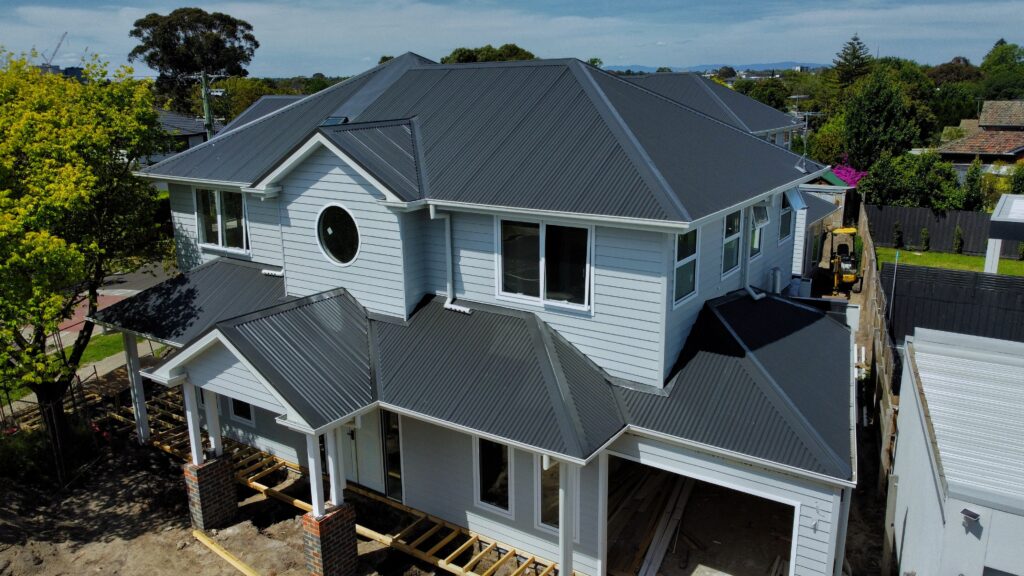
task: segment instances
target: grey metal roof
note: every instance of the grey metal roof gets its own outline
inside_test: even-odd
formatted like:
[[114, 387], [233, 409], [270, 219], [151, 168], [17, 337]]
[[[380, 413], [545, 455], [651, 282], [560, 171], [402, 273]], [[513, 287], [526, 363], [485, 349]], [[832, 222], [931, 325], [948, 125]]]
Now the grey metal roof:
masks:
[[1024, 440], [1024, 344], [924, 329], [918, 329], [908, 343], [907, 352], [917, 370], [914, 380], [918, 382], [927, 406], [927, 418], [931, 425], [925, 434], [932, 435], [938, 454], [939, 471], [950, 496], [1018, 514], [1024, 514]]
[[263, 95], [221, 129], [217, 134], [218, 136], [271, 113], [306, 97], [305, 95]]
[[741, 291], [706, 303], [677, 363], [677, 370], [669, 382], [667, 395], [627, 389], [619, 390], [629, 411], [629, 422], [636, 426], [846, 480], [853, 478], [852, 447], [850, 330], [821, 311], [770, 294], [757, 302]]
[[[798, 156], [687, 107], [575, 60], [564, 60], [438, 65], [409, 54], [309, 97], [145, 170], [155, 176], [199, 178], [252, 184], [275, 167], [325, 119], [337, 118], [359, 123], [413, 119], [419, 159], [419, 191], [431, 199], [564, 212], [687, 222], [802, 178]], [[408, 158], [382, 153], [391, 143], [358, 141], [344, 143], [387, 162], [398, 161], [392, 172], [409, 176]], [[408, 193], [411, 187], [401, 184], [395, 194]], [[819, 167], [808, 161], [808, 171]]]
[[671, 99], [691, 107], [730, 125], [751, 132], [764, 132], [796, 127], [800, 124], [794, 117], [697, 74], [687, 73], [660, 73], [633, 77], [628, 77], [631, 81]]
[[807, 205], [806, 220], [805, 220], [808, 225], [815, 223], [841, 209], [842, 207], [806, 191], [801, 191], [806, 205]]
[[310, 426], [317, 428], [364, 408], [376, 399], [370, 369], [368, 338], [369, 322], [362, 306], [342, 288], [297, 300], [217, 324], [217, 328]]
[[148, 338], [164, 342], [179, 348], [188, 344], [220, 320], [237, 316], [277, 304], [285, 298], [283, 278], [263, 274], [261, 270], [268, 267], [234, 260], [216, 259], [150, 288], [130, 298], [114, 304], [97, 312], [93, 320], [99, 324], [136, 333]]
[[[203, 118], [187, 115], [164, 109], [157, 109], [158, 119], [161, 125], [164, 130], [173, 134], [184, 135], [188, 135], [205, 134], [205, 122]], [[220, 129], [222, 126], [221, 122], [214, 120], [214, 127], [215, 131]]]
[[888, 329], [895, 343], [899, 344], [916, 329], [925, 328], [1000, 339], [1024, 342], [1024, 278], [1020, 277], [899, 264], [898, 270], [892, 263], [884, 263], [880, 274], [881, 282], [887, 301]]
[[419, 172], [413, 122], [409, 120], [351, 123], [338, 126], [323, 127], [319, 130], [403, 200], [410, 201], [423, 197]]

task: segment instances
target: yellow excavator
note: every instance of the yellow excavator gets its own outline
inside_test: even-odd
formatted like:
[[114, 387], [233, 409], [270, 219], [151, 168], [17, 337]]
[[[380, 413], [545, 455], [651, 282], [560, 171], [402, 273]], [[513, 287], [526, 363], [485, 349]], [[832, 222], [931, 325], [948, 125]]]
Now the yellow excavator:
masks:
[[[851, 292], [859, 293], [861, 288], [861, 278], [858, 257], [856, 247], [857, 227], [844, 227], [832, 230], [830, 235], [831, 253], [831, 271], [833, 278], [833, 294], [837, 296], [841, 292]], [[849, 236], [849, 242], [844, 241], [836, 245], [836, 235]]]

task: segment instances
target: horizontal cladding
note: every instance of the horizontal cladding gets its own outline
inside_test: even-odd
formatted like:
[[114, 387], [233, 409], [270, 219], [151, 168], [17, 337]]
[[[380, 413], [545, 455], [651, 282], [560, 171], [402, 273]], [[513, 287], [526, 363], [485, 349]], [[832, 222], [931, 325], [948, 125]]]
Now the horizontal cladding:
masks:
[[172, 224], [174, 232], [177, 255], [177, 262], [180, 270], [187, 271], [213, 258], [212, 255], [202, 253], [199, 248], [198, 241], [198, 233], [195, 212], [194, 196], [191, 187], [169, 183], [168, 188]]
[[271, 392], [224, 346], [218, 344], [189, 362], [188, 367], [189, 380], [196, 385], [230, 397], [234, 397], [280, 414], [285, 413], [285, 409]]
[[[405, 273], [398, 216], [378, 203], [379, 192], [353, 170], [343, 164], [329, 151], [319, 150], [285, 179], [280, 200], [283, 204], [282, 220], [287, 289], [290, 295], [303, 296], [339, 287], [348, 289], [357, 300], [371, 311], [398, 317], [406, 317]], [[326, 258], [318, 244], [316, 222], [319, 211], [329, 203], [340, 204], [352, 213], [360, 232], [360, 249], [356, 258], [349, 266], [343, 267]]]
[[246, 212], [249, 242], [252, 260], [261, 263], [277, 266], [282, 266], [282, 255], [279, 201], [275, 199], [259, 199], [253, 196], [249, 196], [246, 201]]
[[266, 452], [287, 461], [305, 466], [307, 464], [304, 435], [278, 424], [275, 420], [277, 414], [258, 408], [253, 409], [254, 424], [239, 421], [230, 417], [230, 400], [218, 395], [221, 424], [224, 436]]
[[[660, 385], [662, 381], [661, 335], [665, 284], [663, 266], [656, 262], [656, 255], [666, 248], [662, 234], [596, 227], [593, 284], [593, 314], [544, 310], [538, 306], [526, 305], [495, 297], [496, 267], [494, 218], [485, 214], [452, 213], [457, 297], [535, 312], [581, 351], [614, 376], [645, 383]], [[620, 257], [626, 251], [636, 252], [637, 258], [630, 262]], [[632, 299], [621, 299], [622, 292], [629, 290]]]

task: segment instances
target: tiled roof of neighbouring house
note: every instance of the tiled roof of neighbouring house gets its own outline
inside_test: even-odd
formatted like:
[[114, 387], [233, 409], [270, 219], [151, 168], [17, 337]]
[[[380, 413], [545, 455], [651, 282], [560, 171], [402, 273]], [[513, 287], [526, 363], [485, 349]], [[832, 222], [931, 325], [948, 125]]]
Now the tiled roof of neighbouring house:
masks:
[[[800, 157], [697, 110], [575, 60], [565, 60], [439, 65], [409, 53], [292, 104], [142, 171], [154, 178], [215, 180], [250, 186], [272, 171], [293, 150], [320, 129], [326, 133], [338, 128], [320, 125], [329, 118], [354, 124], [416, 120], [411, 124], [420, 157], [416, 190], [430, 199], [482, 205], [668, 221], [689, 222], [782, 186], [794, 185], [822, 166], [807, 161], [806, 172], [797, 168]], [[395, 142], [376, 138], [352, 143], [378, 158], [388, 158]], [[406, 168], [389, 167], [390, 171], [408, 175]]]
[[1002, 155], [1011, 156], [1016, 155], [1024, 151], [1024, 131], [984, 130], [950, 142], [940, 147], [939, 152], [943, 154], [967, 154], [990, 155]]
[[979, 119], [979, 125], [984, 128], [1013, 128], [1024, 129], [1024, 100], [1010, 100], [1008, 101], [988, 101], [984, 102]]

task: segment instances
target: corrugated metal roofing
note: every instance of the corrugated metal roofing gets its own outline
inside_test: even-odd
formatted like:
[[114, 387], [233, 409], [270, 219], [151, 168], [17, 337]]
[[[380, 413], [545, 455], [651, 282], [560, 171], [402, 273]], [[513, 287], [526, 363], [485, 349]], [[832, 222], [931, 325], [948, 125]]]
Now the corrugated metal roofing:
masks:
[[687, 342], [665, 395], [622, 389], [620, 393], [628, 407], [630, 424], [841, 479], [852, 478], [851, 364], [850, 330], [822, 312], [773, 295], [756, 302], [741, 291], [706, 303]]
[[282, 108], [306, 97], [303, 95], [264, 95], [239, 114], [220, 130], [216, 135], [221, 135], [236, 128], [281, 109]]
[[927, 416], [931, 423], [940, 467], [950, 496], [1024, 515], [1024, 379], [1024, 344], [918, 328], [907, 350], [917, 370], [917, 380], [927, 404]]
[[1024, 278], [1018, 277], [899, 264], [898, 271], [892, 263], [884, 263], [881, 272], [881, 283], [889, 307], [887, 325], [893, 339], [898, 345], [918, 327], [1020, 342], [1024, 342]]
[[370, 369], [368, 338], [369, 322], [362, 307], [343, 288], [298, 300], [218, 324], [217, 328], [298, 413], [314, 429], [364, 408], [376, 399]]
[[[188, 135], [205, 134], [205, 123], [204, 119], [164, 109], [157, 109], [158, 119], [161, 125], [164, 130], [173, 134], [184, 135]], [[214, 127], [215, 131], [220, 129], [222, 126], [221, 122], [214, 120]]]
[[[565, 60], [439, 65], [409, 54], [222, 135], [210, 142], [145, 170], [151, 174], [228, 181], [250, 184], [279, 164], [315, 127], [331, 116], [358, 123], [416, 118], [417, 143], [422, 143], [421, 184], [425, 172], [428, 198], [487, 205], [686, 222], [714, 212], [804, 176], [795, 167], [799, 156], [575, 60]], [[348, 143], [366, 148], [365, 142]]]
[[809, 225], [817, 222], [823, 219], [827, 216], [841, 209], [841, 207], [829, 201], [807, 192], [802, 192], [805, 203], [807, 205], [806, 222]]
[[233, 260], [215, 259], [190, 271], [179, 275], [97, 312], [94, 319], [100, 324], [130, 331], [180, 348], [190, 343], [218, 321], [248, 313], [280, 303], [286, 297], [282, 277], [264, 275], [261, 270], [267, 267]]
[[744, 124], [753, 132], [760, 132], [778, 129], [784, 127], [795, 127], [801, 125], [797, 119], [772, 107], [739, 93], [729, 87], [723, 86], [710, 80], [704, 79], [705, 84], [719, 97], [730, 110], [743, 120]]
[[388, 122], [370, 122], [341, 125], [321, 128], [320, 131], [403, 200], [412, 201], [422, 197], [421, 184], [412, 120], [401, 120]]

